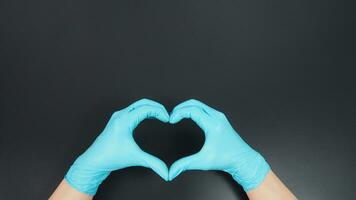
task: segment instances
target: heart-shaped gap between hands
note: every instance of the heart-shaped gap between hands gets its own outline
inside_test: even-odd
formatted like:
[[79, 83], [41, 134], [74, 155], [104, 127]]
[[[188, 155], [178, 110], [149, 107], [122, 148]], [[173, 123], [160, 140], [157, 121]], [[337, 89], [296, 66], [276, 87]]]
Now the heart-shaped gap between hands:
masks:
[[169, 167], [177, 160], [183, 157], [197, 153], [202, 147], [204, 143], [205, 139], [204, 133], [192, 120], [184, 119], [180, 122], [176, 124], [164, 123], [155, 119], [148, 119], [139, 124], [135, 130], [133, 135], [136, 142], [140, 147], [144, 151], [161, 159]]

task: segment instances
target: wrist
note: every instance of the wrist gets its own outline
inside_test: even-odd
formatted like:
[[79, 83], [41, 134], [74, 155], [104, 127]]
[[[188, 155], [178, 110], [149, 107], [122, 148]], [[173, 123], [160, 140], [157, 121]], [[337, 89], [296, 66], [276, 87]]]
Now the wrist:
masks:
[[59, 200], [68, 199], [85, 200], [90, 200], [93, 198], [90, 195], [80, 192], [69, 185], [67, 181], [63, 180], [62, 181], [51, 196], [50, 196], [49, 200]]
[[112, 171], [104, 170], [99, 170], [91, 167], [87, 165], [83, 165], [77, 160], [70, 168], [64, 178], [68, 183], [69, 185], [75, 189], [80, 192], [85, 193], [91, 196], [95, 195], [100, 184], [108, 177], [111, 172]]
[[271, 170], [269, 165], [262, 155], [254, 150], [252, 149], [251, 151], [247, 152], [242, 155], [238, 156], [241, 157], [236, 165], [235, 170], [231, 174], [234, 180], [238, 182], [243, 188], [246, 192], [247, 192], [258, 187], [263, 181], [270, 170]]
[[247, 192], [247, 196], [251, 199], [255, 199], [274, 200], [295, 200], [297, 199], [294, 195], [271, 170], [270, 170], [261, 184], [256, 188]]

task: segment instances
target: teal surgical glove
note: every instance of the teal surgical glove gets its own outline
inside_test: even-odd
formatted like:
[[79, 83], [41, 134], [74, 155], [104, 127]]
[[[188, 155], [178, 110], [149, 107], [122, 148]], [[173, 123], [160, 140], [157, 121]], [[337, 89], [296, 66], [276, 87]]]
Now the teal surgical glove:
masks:
[[205, 134], [205, 143], [200, 151], [193, 155], [181, 159], [175, 162], [171, 167], [169, 173], [169, 180], [172, 180], [182, 172], [186, 170], [221, 170], [231, 174], [234, 179], [242, 186], [246, 192], [257, 187], [261, 184], [270, 169], [269, 165], [262, 156], [248, 145], [237, 133], [230, 124], [224, 114], [196, 100], [189, 100], [176, 106], [170, 116], [170, 123], [174, 124], [185, 118], [191, 118], [198, 126], [202, 128]]
[[139, 146], [135, 142], [133, 136], [133, 131], [141, 121], [147, 118], [155, 118], [163, 122], [169, 122], [169, 115], [164, 107], [160, 104], [150, 100], [144, 99], [136, 102], [124, 109], [114, 113], [102, 133], [98, 136], [94, 142], [82, 155], [78, 157], [65, 176], [65, 180], [74, 188], [79, 191], [90, 195], [94, 195], [102, 181], [109, 175], [111, 171], [133, 166], [141, 166], [150, 168], [165, 180], [168, 180], [168, 169], [164, 162], [157, 158], [141, 150]]

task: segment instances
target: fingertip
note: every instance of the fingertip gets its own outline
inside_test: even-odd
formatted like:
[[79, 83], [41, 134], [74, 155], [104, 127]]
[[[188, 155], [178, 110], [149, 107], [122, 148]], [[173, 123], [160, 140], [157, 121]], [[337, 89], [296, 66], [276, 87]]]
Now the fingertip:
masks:
[[164, 122], [169, 122], [170, 120], [170, 116], [168, 112], [165, 108], [163, 108], [164, 110], [164, 114], [163, 112], [164, 116]]
[[169, 171], [169, 180], [171, 181], [177, 177], [177, 176], [183, 172], [185, 168], [184, 167], [185, 159], [183, 159], [185, 158], [181, 159], [173, 163]]
[[157, 175], [158, 175], [163, 179], [166, 181], [170, 180], [169, 179], [169, 174], [168, 169], [165, 165], [164, 163], [164, 166], [159, 167], [155, 169], [153, 169]]
[[170, 172], [169, 174], [169, 179], [167, 180], [172, 181], [173, 181], [173, 178], [174, 180], [176, 176], [173, 176]]
[[167, 112], [163, 111], [159, 113], [160, 114], [156, 116], [157, 119], [165, 123], [169, 122], [170, 118]]
[[180, 117], [174, 114], [173, 113], [170, 117], [169, 122], [172, 124], [174, 124], [181, 120], [181, 118], [178, 118]]
[[163, 179], [166, 181], [168, 181], [169, 173], [167, 165], [161, 160], [158, 158], [154, 156], [150, 155], [146, 153], [143, 153], [146, 155], [144, 161], [145, 159], [145, 164], [144, 162], [143, 166], [150, 168], [158, 175]]
[[179, 174], [181, 174], [183, 170], [180, 168], [174, 167], [172, 166], [171, 170], [169, 172], [169, 181], [171, 181], [176, 178]]
[[162, 162], [159, 167], [157, 167], [155, 172], [163, 179], [166, 181], [170, 180], [169, 179], [169, 176], [168, 167]]

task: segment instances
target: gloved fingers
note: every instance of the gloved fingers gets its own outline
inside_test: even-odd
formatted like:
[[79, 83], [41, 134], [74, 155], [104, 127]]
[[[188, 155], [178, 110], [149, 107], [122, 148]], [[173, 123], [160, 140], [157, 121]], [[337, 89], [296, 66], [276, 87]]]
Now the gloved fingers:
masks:
[[211, 114], [217, 112], [218, 112], [218, 111], [211, 107], [205, 104], [198, 100], [192, 99], [188, 100], [187, 100], [181, 103], [174, 108], [174, 110], [177, 109], [179, 109], [183, 107], [190, 106], [197, 106], [203, 109], [203, 111], [210, 115]]
[[195, 106], [184, 106], [186, 107], [181, 107], [178, 109], [174, 109], [174, 110], [171, 114], [169, 122], [173, 124], [174, 124], [180, 121], [184, 118], [191, 118], [200, 128], [204, 130], [204, 132], [207, 132], [207, 125], [209, 122], [209, 115], [200, 108], [201, 107]]
[[163, 108], [165, 107], [161, 104], [155, 101], [148, 99], [144, 98], [142, 99], [141, 99], [133, 103], [126, 108], [124, 109], [127, 110], [129, 112], [130, 112], [137, 108], [138, 107], [139, 107], [143, 105], [148, 105], [155, 106]]
[[151, 169], [166, 181], [168, 181], [168, 168], [167, 166], [163, 161], [156, 157], [141, 150], [138, 155], [139, 163], [140, 166], [146, 167]]
[[205, 168], [202, 164], [203, 160], [203, 156], [201, 153], [197, 153], [180, 159], [173, 163], [171, 167], [170, 167], [168, 180], [170, 181], [177, 177], [178, 175], [187, 170], [202, 170], [206, 169], [206, 165]]
[[167, 111], [164, 107], [161, 107], [153, 105], [142, 105], [135, 108], [135, 109], [128, 113], [129, 114], [131, 119], [132, 119], [132, 127], [131, 125], [132, 130], [136, 128], [140, 122], [141, 123], [144, 120], [150, 118], [154, 118], [159, 120], [163, 122], [168, 122], [169, 120], [169, 115]]

